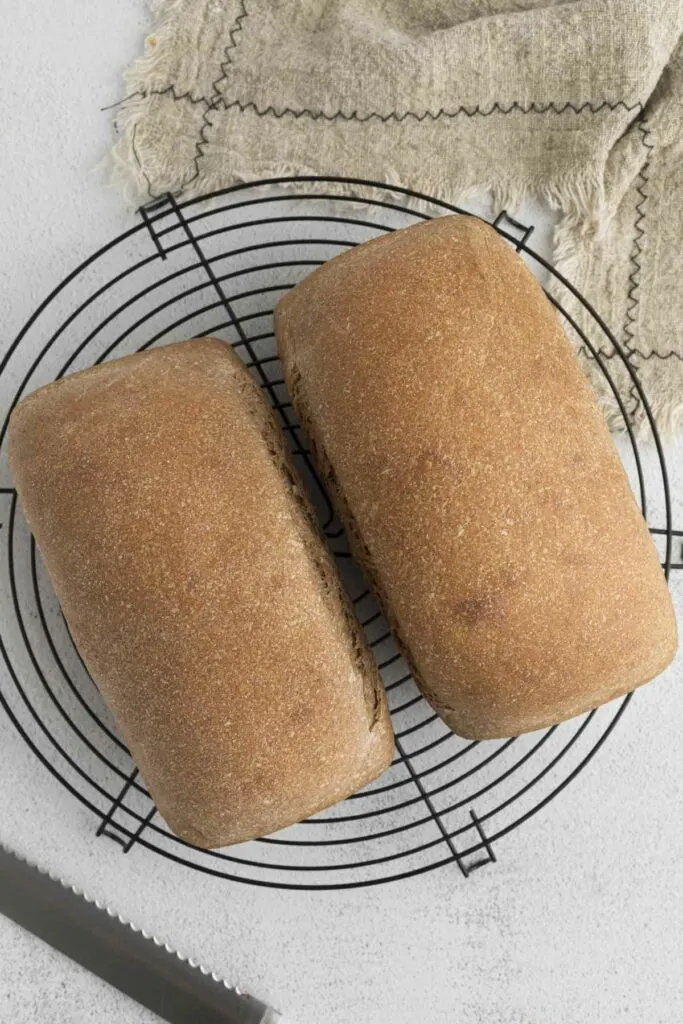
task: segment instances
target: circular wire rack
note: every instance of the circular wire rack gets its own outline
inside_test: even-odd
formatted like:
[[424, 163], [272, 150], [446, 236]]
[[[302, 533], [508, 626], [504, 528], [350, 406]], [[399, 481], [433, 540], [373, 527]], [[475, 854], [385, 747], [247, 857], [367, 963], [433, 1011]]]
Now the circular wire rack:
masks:
[[[443, 214], [469, 215], [466, 210], [410, 190], [363, 180], [306, 176], [274, 179], [237, 186], [181, 203], [169, 194], [140, 209], [140, 222], [84, 260], [40, 305], [10, 347], [0, 367], [4, 413], [1, 432], [3, 532], [0, 647], [6, 667], [0, 686], [0, 701], [20, 734], [44, 765], [88, 811], [97, 833], [119, 843], [125, 851], [149, 851], [208, 874], [262, 886], [295, 889], [334, 889], [380, 884], [450, 865], [465, 874], [496, 859], [495, 843], [544, 808], [588, 763], [621, 718], [629, 697], [545, 731], [500, 741], [468, 742], [451, 733], [420, 695], [390, 635], [386, 622], [349, 554], [346, 539], [319, 478], [286, 392], [273, 334], [272, 315], [275, 302], [308, 273], [334, 255], [379, 234]], [[152, 346], [203, 335], [219, 336], [234, 346], [272, 403], [315, 504], [319, 518], [385, 681], [396, 738], [396, 756], [383, 777], [341, 804], [270, 837], [222, 850], [204, 851], [174, 836], [159, 816], [108, 711], [77, 652], [19, 506], [7, 468], [6, 435], [10, 411], [30, 390], [76, 370]], [[571, 338], [588, 352], [607, 381], [624, 417], [627, 444], [624, 458], [643, 512], [647, 516], [646, 489], [659, 491], [666, 523], [651, 527], [664, 545], [663, 563], [668, 575], [672, 540], [670, 503], [664, 455], [647, 400], [626, 355], [604, 322], [574, 287], [527, 244], [533, 230], [502, 213], [491, 223], [549, 285], [548, 294]], [[647, 474], [626, 411], [627, 401], [608, 366], [618, 358], [643, 404], [655, 440], [656, 474]]]

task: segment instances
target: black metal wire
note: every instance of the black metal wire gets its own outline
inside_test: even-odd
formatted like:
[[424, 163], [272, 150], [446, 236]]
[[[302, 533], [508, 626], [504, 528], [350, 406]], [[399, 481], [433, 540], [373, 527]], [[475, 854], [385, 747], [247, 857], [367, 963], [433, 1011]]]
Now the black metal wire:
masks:
[[[206, 873], [261, 886], [284, 888], [351, 888], [405, 878], [453, 863], [465, 874], [496, 859], [493, 844], [547, 805], [589, 761], [619, 720], [629, 698], [603, 711], [606, 721], [577, 764], [569, 759], [595, 727], [596, 713], [546, 731], [522, 748], [515, 739], [484, 744], [457, 740], [413, 691], [393, 706], [397, 755], [386, 778], [351, 797], [348, 803], [282, 834], [230, 851], [201, 851], [167, 832], [120, 740], [99, 716], [95, 686], [82, 693], [60, 654], [41, 595], [33, 540], [28, 546], [31, 605], [25, 610], [14, 549], [18, 546], [16, 493], [8, 486], [0, 491], [10, 502], [7, 565], [12, 614], [39, 689], [24, 679], [0, 626], [0, 647], [12, 684], [7, 693], [0, 686], [0, 701], [22, 737], [49, 771], [99, 819], [98, 833], [118, 841], [126, 852], [136, 845]], [[74, 270], [39, 306], [0, 362], [0, 375], [25, 351], [33, 351], [32, 336], [47, 321], [52, 330], [19, 379], [0, 432], [0, 443], [4, 444], [9, 413], [27, 390], [40, 365], [60, 342], [67, 347], [57, 377], [63, 376], [92, 345], [107, 340], [94, 362], [111, 357], [151, 321], [163, 317], [163, 325], [136, 347], [144, 350], [187, 324], [202, 320], [202, 335], [232, 330], [234, 345], [267, 394], [299, 460], [307, 470], [324, 513], [322, 525], [344, 564], [349, 552], [284, 389], [271, 330], [250, 330], [262, 320], [271, 323], [272, 307], [237, 314], [241, 303], [286, 291], [299, 273], [323, 263], [327, 253], [359, 244], [352, 234], [394, 230], [395, 224], [355, 217], [304, 213], [249, 217], [274, 203], [349, 202], [330, 188], [336, 184], [374, 191], [363, 199], [368, 212], [427, 220], [437, 211], [467, 215], [467, 210], [405, 189], [359, 180], [306, 176], [240, 185], [214, 193], [208, 206], [199, 198], [180, 204], [170, 196], [141, 211], [141, 223], [101, 248]], [[650, 407], [625, 353], [599, 316], [571, 285], [527, 245], [534, 227], [520, 224], [502, 212], [493, 225], [515, 248], [544, 268], [583, 306], [623, 363], [640, 398], [654, 436], [664, 496], [666, 525], [650, 528], [666, 541], [665, 570], [671, 569], [672, 528], [669, 489], [663, 453]], [[70, 308], [60, 324], [53, 321], [68, 288], [121, 247], [144, 243], [145, 234], [150, 240], [141, 259], [127, 258], [124, 267]], [[550, 299], [590, 352], [607, 379], [624, 418], [636, 468], [642, 510], [647, 513], [645, 484], [638, 447], [617, 387], [599, 349], [553, 295]], [[295, 229], [295, 236], [230, 247], [225, 244], [234, 232], [270, 230], [274, 227]], [[378, 622], [379, 634], [368, 641], [378, 651], [390, 638], [375, 602], [359, 614], [366, 629]], [[280, 284], [239, 289], [240, 279], [283, 269], [293, 274]], [[83, 336], [77, 325], [111, 296], [116, 304]], [[85, 716], [80, 725], [60, 699], [56, 679], [61, 680]], [[157, 266], [165, 271], [116, 302], [122, 288]], [[42, 691], [65, 729], [58, 735], [37, 704]], [[38, 656], [26, 620], [35, 618], [48, 647]], [[412, 679], [404, 669], [386, 685], [391, 701]], [[298, 229], [320, 224], [340, 232], [339, 237], [301, 236]], [[274, 258], [298, 246], [320, 248], [320, 257]], [[401, 660], [399, 653], [385, 653], [378, 664], [385, 671], [395, 671]], [[524, 810], [522, 803], [552, 776], [553, 787]], [[334, 859], [308, 864], [303, 855], [334, 850]], [[351, 598], [358, 609], [372, 598], [366, 588]], [[142, 313], [121, 330], [119, 321], [138, 307]], [[449, 822], [461, 808], [469, 813], [465, 825]], [[268, 850], [281, 851], [277, 861], [257, 858]], [[220, 265], [237, 260], [248, 262], [226, 272]], [[173, 287], [173, 297], [158, 300], [158, 290]], [[499, 820], [512, 806], [520, 808], [508, 821]], [[419, 208], [407, 207], [400, 197], [420, 202]], [[178, 316], [177, 305], [198, 303]], [[111, 759], [115, 754], [128, 762], [124, 769]], [[291, 191], [301, 182], [316, 191]], [[265, 192], [276, 185], [287, 185], [289, 191]], [[557, 753], [551, 748], [559, 736], [565, 740]], [[205, 246], [221, 242], [217, 255]], [[353, 856], [341, 860], [338, 854], [347, 849]], [[55, 668], [42, 664], [46, 652]], [[97, 731], [85, 733], [88, 722]]]

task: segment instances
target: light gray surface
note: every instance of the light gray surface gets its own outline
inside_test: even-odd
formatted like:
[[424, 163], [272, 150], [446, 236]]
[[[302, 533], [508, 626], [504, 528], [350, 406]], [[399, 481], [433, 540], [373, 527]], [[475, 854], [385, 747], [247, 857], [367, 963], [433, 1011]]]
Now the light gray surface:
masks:
[[[464, 882], [455, 869], [441, 870], [403, 883], [354, 892], [308, 894], [261, 890], [214, 880], [137, 850], [125, 857], [115, 844], [94, 837], [91, 817], [42, 769], [5, 719], [0, 717], [3, 786], [0, 790], [0, 839], [70, 879], [170, 943], [282, 1009], [287, 1019], [305, 1024], [414, 1024], [584, 1024], [677, 1024], [683, 1017], [683, 989], [679, 983], [683, 922], [683, 756], [680, 745], [683, 722], [680, 664], [664, 681], [639, 693], [615, 734], [587, 771], [537, 818], [498, 844], [499, 863]], [[116, 5], [4, 0], [0, 58], [0, 94], [3, 98], [0, 300], [4, 348], [39, 300], [83, 256], [134, 221], [93, 168], [105, 154], [109, 137], [108, 119], [98, 109], [120, 97], [119, 71], [139, 48], [146, 19], [144, 0], [120, 0]], [[124, 1024], [151, 1019], [9, 923], [0, 920], [0, 1022], [114, 1020]], [[670, 453], [678, 523], [683, 521], [683, 446]], [[676, 581], [677, 609], [683, 610], [683, 581]]]

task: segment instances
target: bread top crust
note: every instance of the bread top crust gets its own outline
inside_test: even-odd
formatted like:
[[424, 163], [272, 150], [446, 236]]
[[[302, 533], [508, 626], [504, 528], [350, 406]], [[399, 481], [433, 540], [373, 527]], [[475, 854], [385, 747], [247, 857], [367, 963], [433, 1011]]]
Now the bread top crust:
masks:
[[462, 735], [477, 738], [509, 735], [545, 726], [596, 705], [652, 678], [670, 662], [677, 645], [675, 617], [659, 560], [594, 397], [549, 301], [519, 256], [488, 226], [474, 217], [448, 216], [380, 237], [332, 259], [285, 296], [276, 307], [276, 334], [293, 400], [324, 463], [329, 467], [340, 510], [357, 539], [356, 546], [424, 691], [447, 722]]
[[392, 758], [393, 743], [386, 703], [371, 654], [341, 592], [332, 561], [319, 537], [270, 410], [236, 354], [219, 340], [201, 339], [126, 357], [70, 376], [31, 395], [12, 414], [9, 439], [10, 461], [19, 494], [78, 649], [113, 713], [163, 816], [179, 835], [206, 847], [241, 841], [287, 825], [337, 801], [379, 774]]

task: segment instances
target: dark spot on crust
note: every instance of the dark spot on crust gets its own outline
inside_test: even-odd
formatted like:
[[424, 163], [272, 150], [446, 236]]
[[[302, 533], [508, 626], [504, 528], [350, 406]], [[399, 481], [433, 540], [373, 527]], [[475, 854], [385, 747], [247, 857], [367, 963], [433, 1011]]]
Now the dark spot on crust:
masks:
[[454, 609], [455, 615], [469, 625], [474, 625], [480, 621], [500, 617], [503, 611], [501, 598], [490, 593], [464, 599], [456, 604]]
[[311, 722], [315, 721], [317, 713], [316, 708], [313, 703], [305, 703], [301, 701], [290, 710], [288, 717], [289, 724], [294, 727], [303, 726]]
[[519, 587], [523, 580], [525, 573], [521, 567], [511, 566], [500, 569], [495, 578], [489, 581], [487, 589], [464, 599], [456, 603], [453, 610], [456, 616], [467, 625], [474, 625], [482, 621], [500, 619], [504, 617], [507, 607], [507, 598], [510, 592]]

